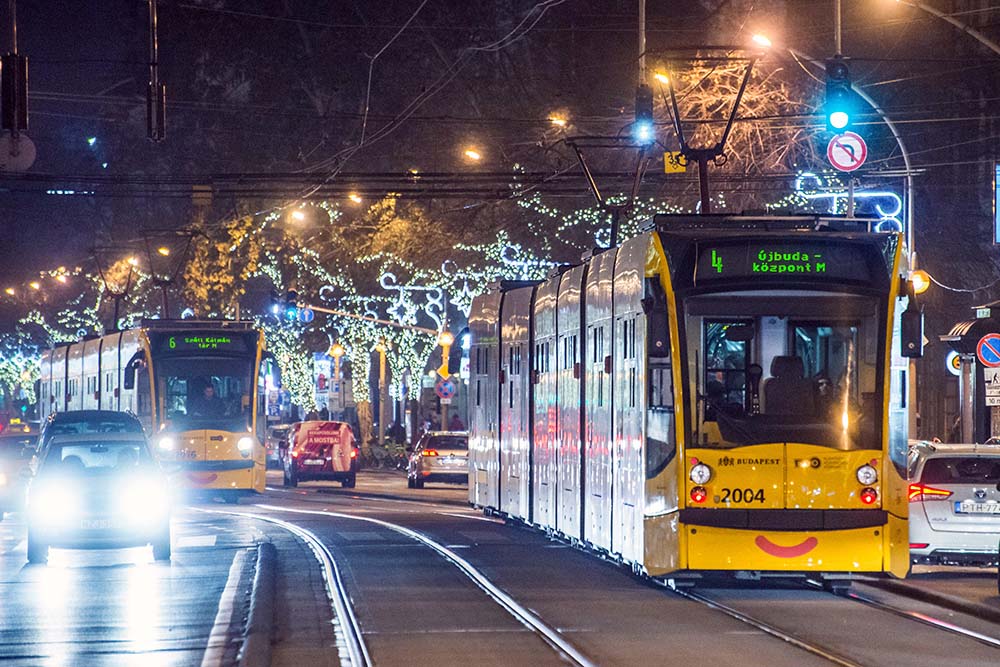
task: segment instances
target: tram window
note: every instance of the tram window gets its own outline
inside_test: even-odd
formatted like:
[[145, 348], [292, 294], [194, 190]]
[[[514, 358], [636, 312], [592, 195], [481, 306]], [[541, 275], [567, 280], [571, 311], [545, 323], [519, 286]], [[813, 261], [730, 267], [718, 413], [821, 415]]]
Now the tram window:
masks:
[[856, 323], [834, 325], [830, 323], [802, 323], [792, 322], [789, 327], [793, 336], [792, 347], [796, 356], [802, 359], [804, 376], [813, 380], [816, 386], [817, 399], [821, 402], [834, 392], [839, 394], [848, 393], [855, 402], [860, 396], [858, 380], [858, 327]]
[[727, 332], [753, 324], [747, 321], [738, 320], [734, 321], [706, 321], [704, 325], [704, 342], [705, 394], [709, 399], [709, 403], [706, 407], [706, 420], [715, 421], [715, 411], [723, 406], [728, 406], [741, 408], [746, 406], [746, 369], [750, 362], [750, 349], [747, 340], [734, 340]]

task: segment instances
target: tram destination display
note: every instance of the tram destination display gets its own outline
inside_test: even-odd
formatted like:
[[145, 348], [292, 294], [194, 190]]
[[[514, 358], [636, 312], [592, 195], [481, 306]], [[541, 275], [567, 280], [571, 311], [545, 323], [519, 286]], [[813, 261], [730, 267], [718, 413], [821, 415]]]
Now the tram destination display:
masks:
[[157, 349], [162, 352], [169, 353], [202, 352], [248, 352], [247, 340], [244, 335], [219, 332], [171, 332], [160, 335], [160, 340]]
[[798, 279], [802, 278], [828, 280], [832, 282], [847, 281], [871, 281], [870, 248], [851, 244], [838, 245], [805, 242], [797, 243], [748, 242], [737, 243], [699, 244], [695, 275], [695, 282], [757, 277]]

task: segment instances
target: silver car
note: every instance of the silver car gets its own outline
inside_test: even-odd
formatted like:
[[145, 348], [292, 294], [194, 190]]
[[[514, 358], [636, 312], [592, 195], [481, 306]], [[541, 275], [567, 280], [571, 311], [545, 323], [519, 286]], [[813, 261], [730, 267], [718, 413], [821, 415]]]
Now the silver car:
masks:
[[425, 482], [445, 482], [468, 483], [468, 432], [450, 431], [431, 431], [423, 435], [410, 455], [407, 470], [408, 488], [423, 488]]
[[909, 495], [910, 507], [909, 530], [911, 559], [913, 563], [993, 566], [997, 564], [1000, 531], [1000, 445], [951, 444], [920, 442], [911, 445], [909, 463]]

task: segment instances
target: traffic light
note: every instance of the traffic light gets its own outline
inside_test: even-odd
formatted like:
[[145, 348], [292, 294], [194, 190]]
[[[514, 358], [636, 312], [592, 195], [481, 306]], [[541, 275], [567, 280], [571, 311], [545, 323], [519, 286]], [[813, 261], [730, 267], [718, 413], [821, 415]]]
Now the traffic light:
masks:
[[634, 120], [632, 131], [633, 137], [638, 144], [646, 147], [655, 141], [655, 129], [653, 117], [653, 91], [648, 85], [640, 84], [636, 90]]
[[826, 60], [826, 87], [825, 112], [828, 129], [838, 133], [846, 130], [851, 123], [851, 117], [854, 97], [852, 89], [849, 69], [842, 57], [839, 56]]
[[286, 292], [284, 299], [284, 318], [288, 321], [297, 321], [299, 312], [298, 305], [298, 299], [297, 292], [293, 290], [290, 290]]

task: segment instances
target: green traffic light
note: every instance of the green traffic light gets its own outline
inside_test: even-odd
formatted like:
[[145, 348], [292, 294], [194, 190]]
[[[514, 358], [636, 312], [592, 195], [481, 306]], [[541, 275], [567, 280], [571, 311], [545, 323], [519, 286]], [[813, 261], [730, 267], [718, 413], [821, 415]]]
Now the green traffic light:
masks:
[[836, 129], [844, 129], [849, 123], [849, 114], [843, 111], [835, 111], [829, 114], [829, 124]]

